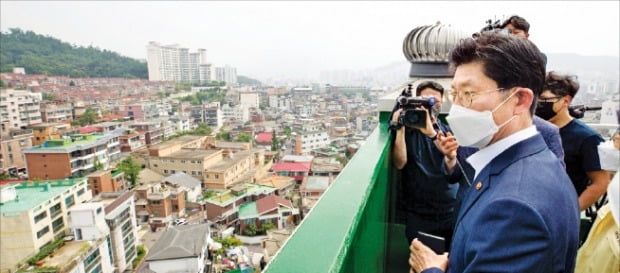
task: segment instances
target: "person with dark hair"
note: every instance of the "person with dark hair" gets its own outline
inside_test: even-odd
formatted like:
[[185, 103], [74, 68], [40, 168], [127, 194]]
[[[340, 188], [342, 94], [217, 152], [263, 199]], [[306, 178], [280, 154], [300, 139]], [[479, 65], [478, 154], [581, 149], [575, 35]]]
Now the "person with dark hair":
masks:
[[536, 113], [539, 117], [549, 121], [559, 127], [565, 154], [564, 160], [567, 172], [579, 197], [579, 205], [581, 210], [585, 210], [597, 201], [606, 191], [609, 180], [609, 174], [601, 168], [597, 147], [600, 143], [604, 142], [602, 136], [581, 121], [570, 116], [568, 107], [580, 88], [575, 76], [564, 75], [551, 71], [547, 75], [544, 90], [539, 96], [539, 103]]
[[507, 29], [511, 34], [524, 38], [529, 38], [529, 32], [530, 24], [524, 18], [517, 15], [513, 15], [504, 21], [501, 26], [503, 29]]
[[402, 109], [395, 110], [392, 116], [391, 126], [395, 134], [394, 143], [392, 153], [393, 164], [401, 173], [402, 200], [401, 205], [406, 213], [407, 220], [405, 234], [410, 244], [420, 231], [445, 238], [445, 248], [448, 249], [452, 237], [454, 222], [454, 209], [458, 184], [449, 184], [442, 172], [443, 155], [434, 144], [439, 131], [449, 131], [448, 126], [438, 119], [436, 115], [441, 106], [444, 89], [440, 84], [433, 81], [426, 81], [417, 84], [415, 96], [435, 97], [436, 103], [432, 108], [436, 109], [427, 114], [426, 128], [408, 128], [398, 122]]
[[416, 239], [412, 242], [409, 263], [412, 267], [411, 271], [428, 273], [443, 272], [574, 272], [576, 254], [578, 245], [579, 211], [577, 196], [563, 167], [547, 146], [533, 125], [532, 118], [536, 105], [537, 98], [543, 90], [545, 75], [545, 67], [538, 48], [528, 40], [498, 33], [483, 33], [476, 39], [471, 38], [462, 40], [451, 53], [450, 62], [454, 70], [454, 75], [451, 94], [454, 102], [447, 118], [454, 135], [438, 136], [439, 145], [444, 153], [454, 157], [445, 157], [446, 168], [453, 170], [456, 165], [456, 150], [460, 146], [480, 148], [462, 163], [465, 170], [465, 176], [471, 183], [461, 202], [456, 221], [449, 258], [447, 253], [440, 255]]

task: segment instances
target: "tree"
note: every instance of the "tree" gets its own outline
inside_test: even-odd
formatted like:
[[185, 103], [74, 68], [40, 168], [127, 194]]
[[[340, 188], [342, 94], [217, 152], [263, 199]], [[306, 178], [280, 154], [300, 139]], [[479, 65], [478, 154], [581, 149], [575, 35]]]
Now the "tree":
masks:
[[212, 128], [207, 125], [208, 124], [203, 123], [199, 123], [197, 128], [190, 132], [190, 134], [195, 135], [210, 135], [212, 132]]
[[78, 125], [82, 126], [91, 124], [95, 123], [95, 122], [99, 117], [95, 110], [89, 107], [85, 110], [85, 111], [78, 119], [73, 122], [72, 121], [72, 125]]
[[99, 170], [103, 170], [104, 169], [104, 165], [97, 159], [99, 158], [95, 158], [94, 164], [94, 168], [99, 171]]
[[280, 147], [279, 139], [277, 138], [275, 128], [272, 132], [272, 141], [271, 150], [274, 151], [278, 151]]
[[0, 81], [0, 88], [5, 87], [5, 85], [3, 81], [1, 79]]
[[71, 80], [69, 84], [69, 86], [76, 86], [75, 82], [72, 80]]
[[251, 142], [252, 140], [252, 136], [250, 134], [244, 133], [240, 133], [242, 134], [237, 135], [236, 142]]
[[275, 229], [277, 227], [271, 222], [270, 221], [262, 223], [262, 228], [265, 232], [271, 230]]
[[222, 131], [216, 134], [216, 139], [219, 140], [231, 141], [232, 139], [230, 133], [231, 132]]
[[287, 139], [290, 139], [292, 132], [291, 128], [288, 126], [287, 126], [283, 128], [284, 134], [286, 135]]
[[252, 223], [248, 225], [244, 231], [244, 234], [248, 236], [253, 236], [257, 234], [257, 226], [253, 223]]
[[130, 156], [123, 160], [118, 164], [117, 169], [118, 169], [124, 172], [126, 178], [130, 183], [129, 188], [131, 188], [135, 187], [136, 183], [139, 178], [139, 174], [141, 170], [142, 169], [140, 165], [133, 161], [133, 158]]
[[56, 96], [54, 94], [50, 93], [45, 93], [45, 91], [42, 95], [42, 99], [44, 100], [48, 100], [52, 101], [56, 99]]

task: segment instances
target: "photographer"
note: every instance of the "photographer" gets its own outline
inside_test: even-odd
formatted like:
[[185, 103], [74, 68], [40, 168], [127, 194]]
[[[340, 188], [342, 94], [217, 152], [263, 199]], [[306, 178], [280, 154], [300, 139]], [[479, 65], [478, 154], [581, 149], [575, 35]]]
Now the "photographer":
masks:
[[[398, 109], [393, 113], [390, 128], [396, 133], [392, 153], [393, 164], [397, 169], [402, 171], [403, 194], [407, 213], [406, 235], [409, 243], [417, 236], [420, 231], [445, 238], [445, 249], [449, 248], [453, 231], [454, 221], [453, 213], [456, 200], [456, 194], [459, 184], [449, 184], [441, 170], [443, 155], [433, 143], [437, 138], [439, 130], [446, 132], [450, 129], [435, 116], [439, 111], [444, 91], [443, 87], [434, 81], [426, 81], [419, 84], [416, 88], [416, 96], [435, 98], [435, 103], [432, 108], [416, 105], [404, 105], [400, 102]], [[417, 127], [404, 126], [413, 119], [421, 118], [425, 118]], [[417, 115], [414, 110], [427, 112], [423, 115]]]

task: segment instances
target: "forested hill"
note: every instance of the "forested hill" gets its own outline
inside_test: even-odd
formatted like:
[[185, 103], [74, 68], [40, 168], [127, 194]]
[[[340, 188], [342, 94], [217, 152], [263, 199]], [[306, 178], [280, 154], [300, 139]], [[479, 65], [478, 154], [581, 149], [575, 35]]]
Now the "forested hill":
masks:
[[25, 31], [18, 29], [10, 29], [8, 33], [0, 33], [0, 72], [12, 72], [13, 67], [24, 67], [27, 74], [42, 74], [59, 76], [82, 77], [113, 77], [142, 78], [146, 79], [148, 75], [146, 63], [140, 62], [134, 59], [122, 56], [117, 53], [107, 50], [103, 50], [91, 46], [87, 47], [75, 46], [52, 37], [40, 35], [30, 31]]

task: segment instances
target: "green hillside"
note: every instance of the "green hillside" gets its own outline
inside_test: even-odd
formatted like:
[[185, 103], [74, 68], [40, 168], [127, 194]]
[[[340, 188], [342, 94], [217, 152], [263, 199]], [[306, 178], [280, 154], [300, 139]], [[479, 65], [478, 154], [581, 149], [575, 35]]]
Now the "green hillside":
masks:
[[147, 65], [134, 59], [122, 56], [114, 52], [93, 47], [75, 46], [52, 37], [40, 35], [30, 31], [24, 31], [20, 29], [10, 29], [8, 33], [0, 33], [0, 72], [12, 72], [13, 67], [24, 67], [27, 74], [40, 74], [76, 77], [111, 77], [148, 78]]

